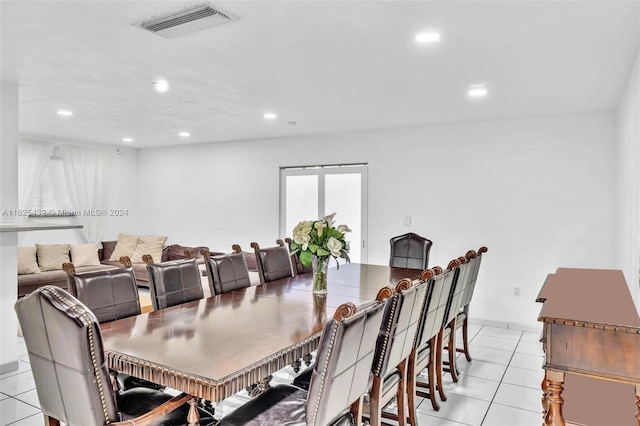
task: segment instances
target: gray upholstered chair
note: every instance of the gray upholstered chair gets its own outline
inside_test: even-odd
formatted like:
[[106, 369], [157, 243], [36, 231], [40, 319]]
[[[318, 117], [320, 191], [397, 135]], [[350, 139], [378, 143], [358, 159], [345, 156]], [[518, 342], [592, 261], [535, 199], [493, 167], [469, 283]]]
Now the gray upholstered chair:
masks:
[[202, 253], [205, 258], [205, 264], [211, 295], [217, 295], [248, 287], [251, 285], [249, 273], [246, 261], [243, 253], [239, 252], [215, 256], [211, 256], [208, 250], [202, 250]]
[[[15, 309], [24, 336], [40, 406], [47, 425], [58, 426], [63, 422], [68, 425], [128, 425], [132, 424], [163, 425], [186, 425], [191, 396], [184, 394], [174, 397], [163, 392], [146, 388], [138, 388], [119, 393], [113, 392], [105, 357], [100, 327], [96, 317], [84, 304], [59, 287], [44, 286], [16, 302]], [[198, 409], [202, 425], [213, 424], [213, 417], [204, 410]]]
[[251, 246], [254, 250], [261, 284], [284, 278], [288, 278], [293, 276], [291, 260], [290, 254], [288, 248], [283, 245], [274, 247], [264, 248], [261, 249], [257, 242], [252, 242]]
[[[141, 309], [135, 276], [129, 257], [123, 257], [119, 260], [126, 266], [121, 268], [76, 274], [74, 263], [63, 263], [63, 269], [67, 274], [68, 292], [79, 300], [92, 311], [100, 323], [108, 322], [141, 314]], [[162, 387], [154, 383], [125, 374], [112, 371], [112, 375], [116, 376], [119, 391], [126, 390], [136, 387], [147, 387], [153, 389], [161, 389]]]
[[338, 308], [333, 318], [325, 323], [310, 380], [309, 391], [290, 385], [281, 385], [273, 387], [221, 419], [219, 426], [250, 425], [248, 426], [286, 424], [290, 426], [315, 425], [319, 426], [360, 424], [362, 398], [368, 387], [369, 375], [374, 354], [376, 337], [379, 331], [386, 299], [394, 292], [389, 286], [380, 292], [377, 300], [357, 309], [352, 303], [345, 303]]
[[[291, 256], [291, 260], [293, 268], [294, 275], [299, 275], [305, 273], [312, 273], [312, 265], [307, 266], [303, 265], [297, 256], [292, 254]], [[291, 238], [287, 237], [283, 242], [280, 238], [275, 242], [282, 247], [286, 243], [290, 251], [292, 240]]]
[[163, 309], [167, 307], [187, 302], [204, 298], [200, 271], [197, 265], [196, 259], [190, 259], [164, 262], [155, 264], [150, 255], [144, 255], [143, 258], [147, 266], [151, 299], [154, 310]]
[[383, 411], [384, 407], [395, 399], [397, 403], [397, 413], [405, 413], [407, 388], [406, 378], [407, 362], [412, 350], [429, 287], [428, 283], [418, 280], [403, 279], [396, 285], [396, 292], [386, 306], [385, 311], [376, 344], [376, 350], [371, 370], [372, 376], [372, 386], [369, 392], [369, 405], [364, 407], [365, 415], [368, 410], [371, 425], [376, 426], [382, 425], [382, 416], [395, 419], [400, 426], [404, 426], [407, 418], [403, 415], [394, 415]]
[[[428, 281], [429, 289], [414, 343], [414, 347], [409, 357], [407, 372], [407, 392], [409, 419], [410, 424], [416, 424], [416, 395], [429, 399], [434, 410], [440, 410], [435, 393], [436, 385], [436, 366], [440, 332], [444, 321], [453, 282], [456, 274], [456, 270], [448, 270], [444, 273], [438, 265], [422, 273], [421, 279]], [[418, 375], [426, 369], [428, 381], [418, 380]], [[440, 377], [440, 387], [443, 385]]]
[[428, 268], [429, 255], [432, 244], [430, 240], [414, 233], [408, 233], [403, 235], [397, 236], [390, 239], [390, 257], [389, 266], [396, 267], [418, 269], [424, 270]]
[[482, 246], [478, 251], [472, 250], [468, 251], [465, 256], [469, 265], [469, 273], [467, 277], [467, 281], [461, 303], [460, 302], [461, 307], [457, 315], [455, 324], [456, 330], [462, 328], [463, 347], [461, 348], [456, 347], [456, 351], [459, 352], [464, 353], [467, 361], [471, 361], [472, 359], [469, 352], [468, 337], [468, 326], [469, 306], [472, 300], [476, 282], [483, 253], [488, 251], [487, 247]]

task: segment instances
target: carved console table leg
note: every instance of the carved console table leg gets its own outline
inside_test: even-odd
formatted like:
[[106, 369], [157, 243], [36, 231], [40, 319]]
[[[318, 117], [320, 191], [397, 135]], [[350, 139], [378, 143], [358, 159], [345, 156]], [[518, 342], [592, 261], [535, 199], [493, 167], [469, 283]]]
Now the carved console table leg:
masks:
[[197, 402], [198, 402], [196, 398], [192, 398], [192, 399], [188, 401], [188, 402], [190, 406], [189, 411], [187, 416], [187, 420], [188, 426], [199, 426], [200, 424], [199, 420], [200, 420], [198, 411], [197, 410]]
[[272, 378], [272, 375], [269, 375], [258, 382], [257, 386], [250, 391], [250, 397], [255, 397], [265, 392], [270, 386], [270, 382]]
[[561, 396], [563, 390], [564, 376], [563, 372], [551, 370], [546, 370], [545, 374], [547, 392], [547, 411], [544, 423], [547, 426], [565, 426], [565, 420], [563, 416], [562, 409], [564, 400]]
[[547, 399], [548, 391], [548, 382], [546, 378], [547, 377], [543, 377], [541, 385], [542, 393], [542, 397], [541, 401], [542, 407], [542, 416], [543, 420], [545, 419], [548, 411], [548, 403]]
[[638, 425], [640, 426], [640, 384], [639, 384], [635, 385], [636, 400], [636, 404], [638, 409], [638, 411], [636, 414], [636, 418], [638, 422]]

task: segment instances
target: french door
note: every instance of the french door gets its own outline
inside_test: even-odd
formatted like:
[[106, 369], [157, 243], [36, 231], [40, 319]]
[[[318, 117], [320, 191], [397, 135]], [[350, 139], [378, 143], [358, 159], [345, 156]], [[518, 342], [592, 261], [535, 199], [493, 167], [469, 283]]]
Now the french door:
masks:
[[353, 231], [346, 234], [346, 239], [350, 245], [349, 257], [353, 263], [366, 263], [367, 257], [367, 164], [346, 164], [342, 165], [310, 166], [304, 167], [282, 167], [280, 174], [280, 235], [291, 237], [293, 228], [302, 220], [316, 220], [332, 213], [337, 213], [334, 219], [336, 225], [345, 224]]

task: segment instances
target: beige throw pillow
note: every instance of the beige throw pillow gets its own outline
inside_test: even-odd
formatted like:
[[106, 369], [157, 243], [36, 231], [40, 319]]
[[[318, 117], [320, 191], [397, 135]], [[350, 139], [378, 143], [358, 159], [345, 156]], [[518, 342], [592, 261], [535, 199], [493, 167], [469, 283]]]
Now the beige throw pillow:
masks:
[[114, 250], [109, 259], [111, 261], [119, 261], [121, 256], [127, 256], [131, 257], [137, 246], [138, 241], [138, 237], [135, 235], [124, 233], [120, 233]]
[[18, 257], [17, 261], [18, 265], [18, 275], [33, 274], [37, 274], [41, 272], [37, 262], [36, 255], [36, 247], [35, 246], [31, 247], [18, 247]]
[[131, 261], [135, 263], [138, 262], [142, 262], [142, 255], [148, 254], [152, 256], [153, 260], [157, 263], [161, 262], [162, 256], [162, 250], [167, 237], [165, 236], [140, 236], [138, 239], [138, 243], [136, 248], [131, 257]]
[[70, 262], [69, 253], [70, 246], [68, 244], [44, 245], [36, 244], [37, 250], [38, 265], [41, 271], [58, 270], [62, 270], [62, 264]]
[[101, 265], [98, 256], [98, 249], [96, 245], [92, 243], [87, 244], [77, 245], [71, 245], [70, 248], [71, 260], [75, 267], [82, 266], [86, 266]]

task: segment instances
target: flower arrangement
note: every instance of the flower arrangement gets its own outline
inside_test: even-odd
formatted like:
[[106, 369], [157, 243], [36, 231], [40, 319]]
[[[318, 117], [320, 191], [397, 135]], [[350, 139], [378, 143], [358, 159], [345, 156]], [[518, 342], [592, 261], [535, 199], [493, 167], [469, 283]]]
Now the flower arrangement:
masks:
[[316, 221], [302, 221], [293, 229], [293, 241], [290, 246], [292, 254], [297, 256], [304, 266], [313, 265], [313, 293], [327, 293], [327, 276], [328, 264], [331, 257], [337, 259], [342, 258], [349, 262], [349, 245], [345, 238], [345, 233], [352, 231], [345, 225], [340, 225], [335, 228], [333, 219], [336, 213]]
[[347, 225], [340, 225], [335, 228], [333, 219], [336, 213], [334, 213], [320, 220], [312, 221], [302, 221], [293, 229], [293, 241], [291, 245], [291, 252], [299, 258], [303, 265], [308, 266], [312, 263], [313, 256], [320, 258], [325, 257], [342, 258], [349, 262], [351, 261], [348, 255], [349, 250], [349, 246], [345, 239], [345, 232], [352, 232]]

